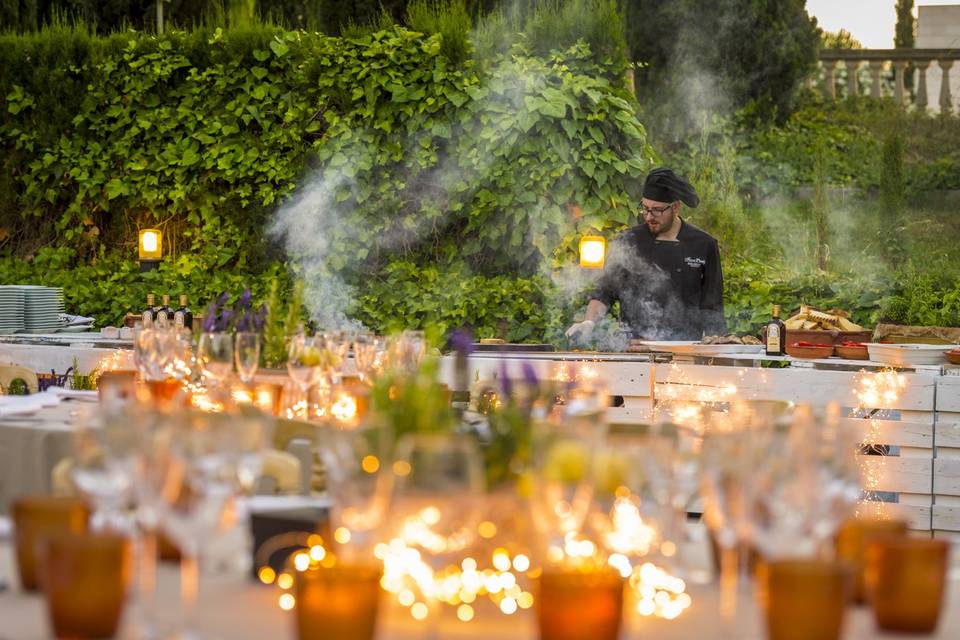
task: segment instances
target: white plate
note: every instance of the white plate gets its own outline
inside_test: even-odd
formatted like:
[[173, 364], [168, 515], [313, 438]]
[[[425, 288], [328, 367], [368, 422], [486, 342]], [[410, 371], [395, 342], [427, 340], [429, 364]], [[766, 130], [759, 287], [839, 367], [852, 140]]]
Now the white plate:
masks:
[[84, 333], [92, 331], [92, 325], [74, 325], [61, 328], [57, 331], [60, 333]]
[[748, 345], [734, 344], [706, 345], [696, 341], [642, 341], [641, 344], [649, 347], [653, 351], [671, 353], [681, 355], [696, 355], [709, 356], [735, 354], [758, 354], [764, 351], [764, 345]]
[[899, 366], [943, 364], [946, 360], [944, 352], [957, 347], [957, 345], [903, 344], [891, 344], [867, 343], [870, 360], [877, 362]]

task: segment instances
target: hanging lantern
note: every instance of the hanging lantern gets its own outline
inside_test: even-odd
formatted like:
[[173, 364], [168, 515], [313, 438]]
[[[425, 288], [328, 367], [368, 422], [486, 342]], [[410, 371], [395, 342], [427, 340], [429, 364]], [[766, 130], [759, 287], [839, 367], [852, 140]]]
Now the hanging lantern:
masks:
[[600, 236], [583, 236], [580, 240], [579, 244], [580, 266], [584, 268], [603, 268], [605, 261], [606, 241], [604, 237]]
[[141, 271], [148, 271], [157, 268], [162, 257], [162, 232], [158, 229], [151, 228], [139, 230], [138, 252]]

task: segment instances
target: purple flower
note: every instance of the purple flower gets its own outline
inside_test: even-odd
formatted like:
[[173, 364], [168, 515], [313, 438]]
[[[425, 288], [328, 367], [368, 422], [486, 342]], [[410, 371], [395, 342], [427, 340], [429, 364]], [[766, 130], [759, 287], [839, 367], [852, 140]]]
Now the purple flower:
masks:
[[226, 304], [230, 296], [229, 292], [222, 292], [216, 300], [216, 307], [218, 308]]
[[204, 332], [211, 332], [215, 331], [217, 318], [217, 309], [218, 307], [216, 301], [213, 301], [208, 305], [202, 328]]
[[252, 295], [249, 287], [244, 290], [239, 299], [237, 305], [241, 308], [249, 308], [251, 304]]
[[532, 388], [537, 388], [539, 384], [539, 380], [534, 366], [528, 361], [524, 361], [522, 364], [522, 373], [525, 383]]
[[510, 400], [512, 396], [512, 383], [509, 376], [509, 372], [507, 368], [506, 360], [500, 360], [500, 383], [503, 396], [503, 401], [506, 402]]
[[466, 329], [456, 329], [448, 337], [448, 346], [462, 356], [467, 356], [474, 351], [473, 338], [471, 332]]

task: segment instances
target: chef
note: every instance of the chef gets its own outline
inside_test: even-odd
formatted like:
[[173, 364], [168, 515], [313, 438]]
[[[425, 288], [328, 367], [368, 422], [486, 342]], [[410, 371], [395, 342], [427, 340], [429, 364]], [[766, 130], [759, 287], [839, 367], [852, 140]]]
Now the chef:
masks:
[[573, 342], [588, 341], [596, 324], [616, 302], [620, 302], [620, 323], [628, 328], [635, 339], [662, 340], [699, 340], [705, 335], [721, 335], [727, 333], [723, 312], [723, 281], [718, 243], [713, 237], [683, 219], [681, 213], [683, 206], [697, 208], [699, 199], [692, 185], [668, 168], [658, 168], [650, 172], [644, 183], [640, 208], [643, 223], [623, 231], [610, 245], [604, 269], [588, 304], [585, 319], [569, 328], [566, 334]]

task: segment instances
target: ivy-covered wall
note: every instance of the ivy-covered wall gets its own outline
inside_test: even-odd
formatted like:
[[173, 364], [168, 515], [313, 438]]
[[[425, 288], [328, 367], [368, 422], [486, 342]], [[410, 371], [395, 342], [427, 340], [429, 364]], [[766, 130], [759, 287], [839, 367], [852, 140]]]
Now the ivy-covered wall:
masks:
[[[548, 323], [541, 305], [548, 272], [557, 262], [570, 259], [575, 234], [591, 228], [608, 231], [629, 221], [636, 208], [627, 191], [649, 167], [653, 157], [630, 92], [583, 44], [543, 57], [530, 56], [519, 46], [492, 61], [452, 64], [441, 52], [440, 40], [398, 28], [351, 40], [256, 26], [248, 30], [175, 32], [160, 37], [126, 32], [99, 38], [74, 28], [0, 37], [0, 176], [0, 281], [66, 284], [71, 310], [96, 316], [101, 324], [117, 323], [125, 311], [139, 309], [147, 291], [189, 293], [200, 302], [246, 281], [259, 293], [290, 270], [283, 265], [294, 254], [316, 251], [310, 235], [324, 234], [323, 266], [355, 291], [349, 312], [373, 327], [471, 323], [483, 334], [495, 333], [498, 320], [508, 319], [515, 339], [540, 339]], [[134, 263], [137, 228], [161, 226], [169, 253], [160, 271], [141, 276]], [[296, 205], [308, 223], [281, 242], [267, 233], [279, 208]], [[419, 278], [439, 279], [444, 293], [435, 309], [424, 309]], [[401, 277], [413, 278], [413, 288], [392, 285]], [[324, 197], [296, 203], [319, 187]], [[513, 289], [522, 297], [513, 302], [501, 292]], [[502, 301], [478, 306], [477, 299]]]

